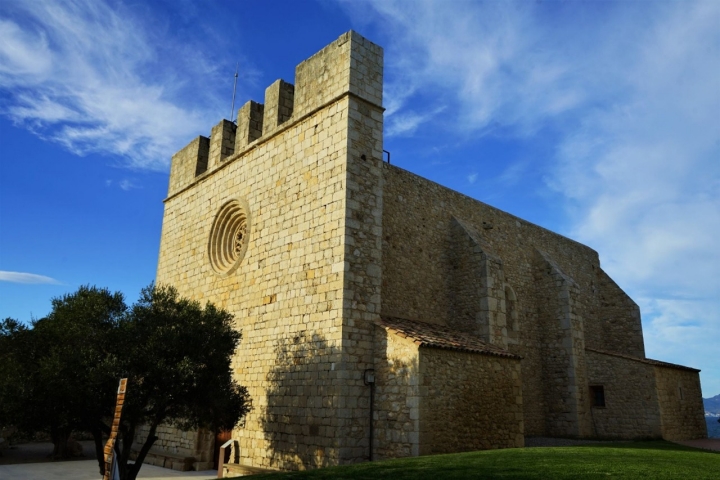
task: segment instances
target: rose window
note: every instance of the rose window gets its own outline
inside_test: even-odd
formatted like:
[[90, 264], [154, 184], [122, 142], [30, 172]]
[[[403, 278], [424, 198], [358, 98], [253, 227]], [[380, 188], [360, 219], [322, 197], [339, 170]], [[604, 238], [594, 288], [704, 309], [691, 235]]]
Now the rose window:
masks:
[[215, 271], [222, 274], [230, 274], [238, 267], [246, 252], [248, 243], [249, 218], [247, 204], [238, 200], [231, 200], [222, 206], [216, 216], [211, 229], [208, 250], [210, 262]]

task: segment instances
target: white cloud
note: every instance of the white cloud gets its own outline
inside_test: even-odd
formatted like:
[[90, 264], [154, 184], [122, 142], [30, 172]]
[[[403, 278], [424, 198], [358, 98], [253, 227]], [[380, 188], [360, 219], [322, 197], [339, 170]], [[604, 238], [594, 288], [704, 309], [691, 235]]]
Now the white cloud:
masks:
[[[22, 75], [27, 77], [44, 78], [51, 69], [51, 56], [45, 35], [41, 33], [33, 33], [23, 30], [16, 24], [7, 20], [0, 19], [0, 66], [0, 80], [9, 81], [13, 77]], [[11, 78], [5, 78], [8, 73]]]
[[130, 191], [128, 190], [139, 188], [139, 186], [135, 184], [135, 183], [128, 179], [122, 179], [118, 184], [118, 185], [121, 189], [125, 191]]
[[406, 136], [414, 134], [420, 125], [433, 119], [445, 109], [443, 105], [430, 111], [423, 113], [419, 113], [411, 111], [406, 111], [390, 116], [387, 127], [385, 130], [386, 135], [391, 136]]
[[472, 173], [467, 176], [467, 180], [470, 184], [474, 184], [477, 179], [478, 175], [477, 173]]
[[645, 32], [632, 57], [633, 61], [622, 64], [622, 80], [626, 92], [624, 101], [599, 107], [586, 115], [581, 125], [561, 145], [556, 187], [570, 199], [576, 209], [573, 236], [599, 249], [605, 269], [630, 291], [645, 298], [642, 302], [648, 353], [662, 358], [703, 368], [703, 387], [706, 394], [716, 394], [720, 389], [720, 371], [713, 360], [717, 355], [717, 340], [720, 336], [720, 252], [717, 241], [720, 234], [720, 83], [720, 4], [714, 3], [677, 4]]
[[526, 160], [520, 160], [511, 164], [498, 176], [497, 181], [506, 186], [513, 186], [519, 183], [529, 168], [529, 162]]
[[0, 271], [0, 281], [4, 281], [13, 283], [32, 284], [60, 284], [60, 282], [50, 277], [31, 273], [7, 271]]
[[385, 93], [386, 115], [391, 125], [395, 116], [407, 115], [406, 108], [416, 100], [435, 106], [451, 102], [453, 111], [451, 128], [461, 131], [472, 132], [495, 126], [511, 126], [519, 132], [530, 133], [538, 127], [538, 122], [574, 109], [585, 101], [585, 86], [574, 81], [579, 61], [584, 64], [581, 44], [565, 42], [565, 37], [571, 36], [570, 28], [542, 22], [534, 16], [535, 7], [529, 3], [460, 2], [415, 1], [411, 9], [406, 2], [378, 0], [370, 2], [375, 16], [367, 12], [366, 4], [349, 3], [345, 5], [356, 16], [361, 10], [365, 21], [374, 18], [388, 27], [381, 30], [390, 37], [386, 50], [386, 80]]
[[[217, 69], [203, 60], [204, 55], [190, 44], [174, 47], [176, 42], [158, 37], [160, 29], [150, 29], [145, 19], [133, 15], [120, 4], [111, 6], [100, 0], [79, 0], [59, 2], [37, 0], [9, 5], [0, 16], [0, 88], [7, 97], [3, 113], [43, 137], [57, 142], [79, 155], [95, 152], [122, 156], [134, 168], [165, 169], [173, 152], [200, 132], [206, 133], [219, 116], [215, 92], [207, 87], [216, 77]], [[201, 103], [196, 93], [200, 83], [206, 92]]]
[[115, 185], [122, 190], [129, 191], [134, 189], [143, 188], [133, 180], [125, 178], [118, 181], [114, 181], [109, 179], [105, 180], [105, 187], [111, 187]]

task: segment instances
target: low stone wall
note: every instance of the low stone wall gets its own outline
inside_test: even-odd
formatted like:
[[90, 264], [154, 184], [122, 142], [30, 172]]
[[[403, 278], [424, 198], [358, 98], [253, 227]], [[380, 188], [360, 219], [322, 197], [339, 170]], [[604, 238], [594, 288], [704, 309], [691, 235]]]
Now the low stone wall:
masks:
[[[156, 431], [157, 439], [153, 445], [152, 450], [155, 457], [160, 457], [163, 452], [167, 452], [169, 461], [178, 457], [194, 457], [196, 466], [202, 469], [212, 468], [214, 448], [214, 435], [205, 429], [184, 431], [170, 425], [160, 425]], [[149, 432], [149, 425], [143, 425], [137, 429], [133, 449], [139, 451], [146, 440]], [[147, 458], [145, 463], [158, 465], [158, 463]]]
[[590, 406], [592, 424], [594, 436], [602, 438], [657, 438], [661, 436], [659, 407], [657, 402], [654, 367], [648, 364], [622, 357], [604, 354], [588, 350], [586, 356], [589, 385], [604, 387], [605, 407]]
[[420, 454], [435, 454], [497, 448], [520, 447], [524, 445], [522, 393], [520, 360], [458, 351], [420, 347]]
[[699, 377], [699, 372], [687, 369], [655, 366], [654, 371], [657, 388], [657, 396], [660, 409], [662, 433], [663, 438], [667, 440], [686, 440], [702, 438], [707, 438], [707, 425], [705, 421]]

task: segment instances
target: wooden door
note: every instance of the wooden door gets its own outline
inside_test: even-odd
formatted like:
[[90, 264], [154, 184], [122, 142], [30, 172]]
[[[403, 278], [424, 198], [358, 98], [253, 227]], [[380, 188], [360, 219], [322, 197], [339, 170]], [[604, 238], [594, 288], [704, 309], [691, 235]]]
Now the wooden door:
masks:
[[[226, 431], [221, 431], [216, 433], [215, 437], [214, 456], [213, 454], [214, 469], [217, 470], [219, 466], [218, 464], [220, 449], [222, 445], [226, 442], [231, 439], [232, 433], [231, 429]], [[230, 449], [228, 448], [225, 453], [225, 458], [222, 463], [227, 463], [230, 458]]]

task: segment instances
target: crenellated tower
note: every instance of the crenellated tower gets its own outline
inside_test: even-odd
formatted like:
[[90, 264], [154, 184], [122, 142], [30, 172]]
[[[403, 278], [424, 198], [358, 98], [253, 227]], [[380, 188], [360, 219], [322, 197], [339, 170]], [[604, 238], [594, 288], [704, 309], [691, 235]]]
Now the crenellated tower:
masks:
[[237, 123], [223, 120], [211, 129], [210, 138], [200, 136], [173, 156], [156, 282], [174, 285], [181, 294], [202, 301], [208, 300], [232, 312], [244, 338], [233, 365], [238, 382], [248, 387], [254, 406], [243, 427], [234, 432], [240, 460], [251, 466], [289, 469], [366, 460], [369, 455], [369, 387], [363, 383], [363, 372], [372, 366], [372, 326], [380, 314], [382, 206], [382, 48], [350, 31], [296, 67], [295, 85], [279, 79], [266, 88], [264, 103], [249, 101], [238, 110]]

